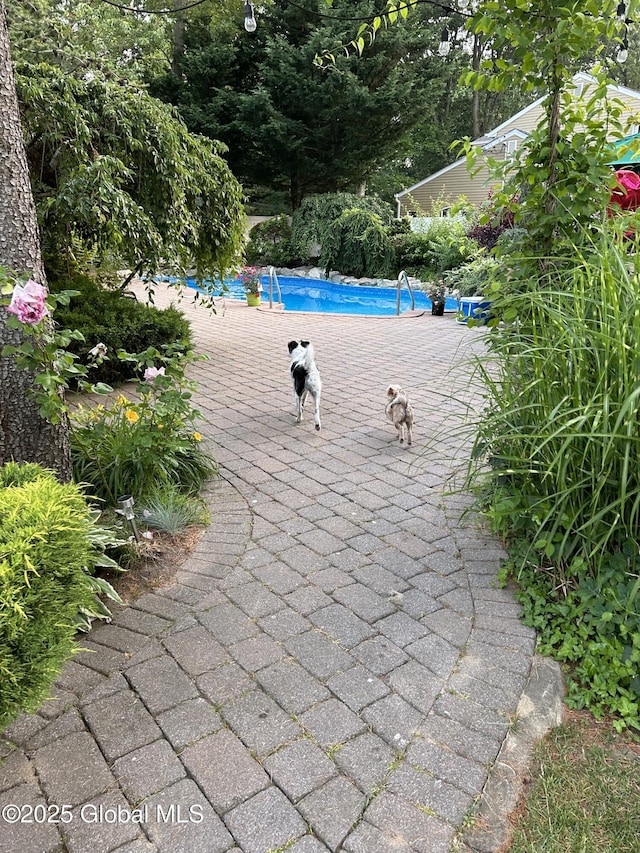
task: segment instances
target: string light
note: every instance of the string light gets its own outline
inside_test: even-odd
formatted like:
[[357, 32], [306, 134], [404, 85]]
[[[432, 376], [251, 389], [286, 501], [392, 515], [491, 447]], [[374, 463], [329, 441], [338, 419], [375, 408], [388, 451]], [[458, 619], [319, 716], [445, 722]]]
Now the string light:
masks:
[[244, 27], [247, 32], [252, 33], [256, 31], [257, 25], [255, 18], [254, 11], [254, 5], [250, 2], [245, 2], [244, 9]]
[[444, 57], [450, 52], [451, 46], [449, 38], [449, 30], [445, 27], [442, 31], [441, 36], [441, 40], [438, 49], [438, 53], [440, 56]]

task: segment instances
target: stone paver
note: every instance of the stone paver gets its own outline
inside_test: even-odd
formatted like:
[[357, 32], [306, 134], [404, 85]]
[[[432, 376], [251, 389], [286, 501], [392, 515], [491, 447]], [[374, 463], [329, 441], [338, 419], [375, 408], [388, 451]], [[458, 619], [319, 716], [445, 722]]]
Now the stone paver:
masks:
[[[457, 387], [464, 396], [464, 370], [456, 377], [450, 371], [482, 346], [482, 332], [457, 325], [451, 317], [353, 318], [260, 312], [229, 302], [215, 316], [187, 307], [197, 348], [210, 358], [192, 370], [199, 387], [197, 404], [208, 419], [200, 428], [223, 474], [207, 488], [211, 523], [171, 584], [141, 596], [131, 607], [115, 608], [113, 623], [96, 625], [61, 674], [51, 698], [35, 715], [23, 715], [0, 734], [0, 803], [28, 807], [71, 804], [74, 818], [69, 824], [13, 824], [0, 820], [0, 852], [90, 853], [265, 853], [285, 847], [291, 853], [398, 853], [449, 853], [484, 787], [528, 679], [536, 637], [518, 619], [520, 609], [509, 592], [494, 585], [503, 549], [487, 532], [459, 519], [469, 499], [446, 495], [455, 453], [463, 462], [466, 451], [446, 428], [465, 407], [430, 390]], [[294, 421], [286, 342], [301, 335], [313, 341], [324, 384], [321, 433], [307, 417], [300, 425]], [[409, 389], [416, 413], [414, 446], [401, 448], [384, 416], [385, 390], [392, 380]], [[444, 428], [439, 454], [421, 455], [424, 443]], [[173, 294], [157, 290], [156, 304], [167, 305]]]

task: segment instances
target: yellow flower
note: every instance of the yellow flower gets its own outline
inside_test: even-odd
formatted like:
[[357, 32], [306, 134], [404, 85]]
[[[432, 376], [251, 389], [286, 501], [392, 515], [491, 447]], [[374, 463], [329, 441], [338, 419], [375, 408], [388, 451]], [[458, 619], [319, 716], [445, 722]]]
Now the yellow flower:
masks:
[[139, 418], [138, 414], [134, 411], [129, 409], [125, 411], [125, 416], [130, 423], [136, 423], [139, 419]]
[[117, 405], [123, 406], [127, 404], [129, 402], [127, 398], [123, 395], [118, 395], [115, 401]]
[[202, 438], [201, 434], [197, 431], [193, 433], [193, 438], [198, 442], [200, 442]]

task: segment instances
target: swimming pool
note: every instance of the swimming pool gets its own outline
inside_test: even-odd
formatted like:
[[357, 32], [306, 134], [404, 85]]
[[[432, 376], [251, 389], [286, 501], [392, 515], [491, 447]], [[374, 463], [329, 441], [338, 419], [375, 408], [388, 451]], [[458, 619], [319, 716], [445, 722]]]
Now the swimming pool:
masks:
[[[277, 276], [286, 311], [366, 315], [396, 315], [397, 291], [395, 287], [389, 288], [340, 284], [320, 279], [296, 277]], [[245, 293], [239, 279], [225, 281], [229, 292], [222, 294], [226, 297], [237, 299], [245, 299]], [[431, 310], [431, 302], [423, 292], [414, 290], [415, 306], [416, 310]], [[409, 291], [403, 290], [401, 294], [400, 312], [411, 311], [411, 301]], [[262, 277], [262, 302], [268, 302], [269, 276]], [[444, 310], [456, 312], [458, 306], [454, 298], [447, 298]], [[194, 279], [187, 279], [187, 285], [198, 289]], [[272, 298], [277, 302], [277, 291], [274, 285]], [[213, 289], [213, 294], [221, 292]]]

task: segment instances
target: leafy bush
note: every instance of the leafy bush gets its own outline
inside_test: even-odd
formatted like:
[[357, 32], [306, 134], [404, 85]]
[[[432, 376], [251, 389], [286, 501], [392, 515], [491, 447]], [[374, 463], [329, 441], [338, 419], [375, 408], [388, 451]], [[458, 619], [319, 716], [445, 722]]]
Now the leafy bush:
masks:
[[456, 267], [472, 258], [478, 251], [477, 243], [466, 236], [466, 223], [462, 220], [451, 218], [439, 218], [431, 221], [425, 231], [418, 233], [399, 234], [394, 239], [397, 269], [403, 269], [409, 274], [425, 280]]
[[122, 292], [103, 289], [89, 276], [77, 275], [70, 279], [59, 279], [50, 283], [51, 290], [55, 293], [68, 289], [79, 291], [79, 295], [71, 298], [69, 306], [59, 305], [56, 310], [56, 322], [59, 327], [80, 331], [85, 341], [70, 340], [67, 348], [85, 364], [90, 350], [100, 343], [106, 345], [108, 358], [91, 372], [91, 381], [113, 385], [132, 379], [130, 364], [114, 357], [119, 349], [137, 353], [149, 347], [184, 341], [184, 350], [191, 344], [191, 332], [189, 322], [180, 311], [173, 307], [161, 310], [141, 303]]
[[393, 275], [395, 254], [390, 240], [380, 217], [367, 211], [358, 209], [345, 210], [331, 225], [326, 233], [322, 249], [321, 262], [327, 271], [335, 268], [344, 274], [359, 277], [372, 277]]
[[74, 650], [76, 630], [89, 627], [91, 618], [111, 615], [96, 595], [103, 592], [115, 600], [120, 600], [106, 581], [91, 576], [97, 565], [116, 567], [104, 554], [105, 545], [115, 543], [114, 539], [95, 525], [96, 514], [90, 511], [78, 487], [72, 484], [59, 484], [52, 473], [36, 466], [8, 463], [0, 472], [0, 640], [0, 726], [4, 726], [22, 710], [34, 710], [47, 695], [53, 681]]
[[358, 196], [346, 193], [307, 196], [292, 217], [292, 238], [297, 252], [304, 260], [313, 260], [325, 255], [322, 249], [334, 222], [347, 210], [358, 210], [367, 211], [378, 216], [384, 227], [390, 226], [393, 221], [393, 212], [390, 206], [371, 196]]
[[510, 570], [520, 583], [528, 621], [538, 629], [541, 647], [572, 664], [571, 704], [587, 706], [597, 714], [612, 710], [621, 716], [618, 724], [640, 726], [640, 472], [637, 464], [640, 430], [637, 342], [640, 338], [640, 258], [635, 251], [627, 255], [615, 224], [601, 224], [568, 249], [566, 256], [552, 260], [506, 254], [501, 275], [494, 278], [491, 295], [493, 311], [504, 321], [491, 330], [491, 359], [478, 359], [474, 383], [483, 382], [486, 404], [475, 442], [470, 480], [480, 489], [492, 527], [506, 540], [513, 555]]
[[144, 380], [136, 388], [137, 403], [121, 395], [108, 407], [100, 406], [94, 409], [79, 408], [74, 414], [71, 435], [72, 460], [75, 481], [90, 484], [93, 494], [115, 506], [120, 495], [131, 494], [139, 501], [152, 492], [159, 482], [175, 483], [183, 492], [197, 492], [202, 483], [215, 471], [214, 463], [201, 446], [201, 437], [194, 425], [200, 413], [190, 405], [195, 385], [184, 376], [187, 366], [198, 358], [190, 351], [185, 353], [166, 345], [161, 351], [152, 347], [134, 357], [121, 352], [122, 359], [133, 364], [133, 371], [140, 374], [146, 365]]
[[448, 270], [442, 274], [442, 278], [449, 292], [454, 293], [460, 297], [479, 295], [487, 292], [493, 276], [500, 267], [499, 261], [489, 255], [482, 255], [477, 258], [454, 269]]
[[245, 250], [247, 262], [251, 264], [281, 266], [295, 266], [302, 260], [296, 252], [292, 238], [292, 229], [287, 215], [283, 214], [255, 225], [250, 232], [250, 238]]

